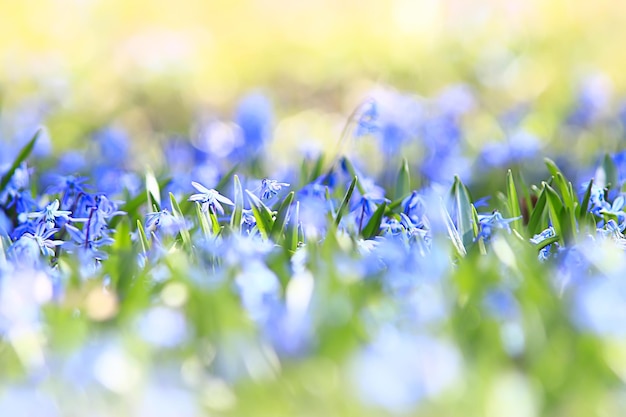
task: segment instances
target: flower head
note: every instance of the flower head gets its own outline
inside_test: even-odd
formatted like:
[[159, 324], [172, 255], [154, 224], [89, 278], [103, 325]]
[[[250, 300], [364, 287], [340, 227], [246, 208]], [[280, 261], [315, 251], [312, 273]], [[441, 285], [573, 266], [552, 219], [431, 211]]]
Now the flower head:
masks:
[[221, 203], [234, 206], [234, 203], [228, 198], [223, 196], [217, 191], [213, 189], [209, 189], [196, 182], [192, 181], [192, 186], [199, 192], [190, 196], [189, 201], [194, 201], [202, 205], [202, 212], [207, 212], [210, 207], [216, 213], [224, 214], [224, 210]]

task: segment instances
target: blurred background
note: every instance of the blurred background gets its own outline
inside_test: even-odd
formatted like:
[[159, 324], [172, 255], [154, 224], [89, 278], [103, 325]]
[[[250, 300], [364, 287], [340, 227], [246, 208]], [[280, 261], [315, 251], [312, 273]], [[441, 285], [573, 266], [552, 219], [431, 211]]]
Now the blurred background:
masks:
[[332, 116], [346, 117], [373, 87], [388, 85], [399, 90], [430, 96], [449, 84], [464, 82], [479, 93], [485, 107], [502, 109], [530, 101], [551, 111], [531, 123], [538, 134], [551, 135], [557, 117], [566, 111], [581, 84], [592, 76], [597, 96], [624, 91], [624, 58], [616, 49], [626, 38], [626, 9], [619, 0], [585, 2], [529, 0], [486, 1], [452, 0], [347, 0], [340, 2], [325, 0], [211, 0], [24, 0], [19, 2], [2, 0], [0, 19], [0, 92], [3, 113], [22, 112], [24, 122], [43, 120], [57, 142], [69, 144], [82, 140], [94, 125], [111, 122], [120, 123], [138, 139], [155, 134], [186, 134], [199, 112], [208, 111], [231, 118], [236, 101], [246, 93], [260, 89], [271, 98], [280, 119], [307, 110], [321, 112], [325, 121]]

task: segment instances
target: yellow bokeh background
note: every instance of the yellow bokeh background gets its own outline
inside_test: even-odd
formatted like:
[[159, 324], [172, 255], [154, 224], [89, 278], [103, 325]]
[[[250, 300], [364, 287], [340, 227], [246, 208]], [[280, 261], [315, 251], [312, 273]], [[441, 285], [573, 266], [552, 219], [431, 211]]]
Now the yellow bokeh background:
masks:
[[[485, 98], [493, 97], [495, 106], [536, 99], [551, 106], [568, 99], [575, 84], [589, 73], [602, 72], [618, 92], [626, 86], [623, 67], [626, 61], [619, 49], [626, 39], [626, 6], [619, 0], [574, 1], [512, 0], [393, 0], [385, 1], [363, 0], [132, 0], [0, 0], [0, 87], [6, 107], [30, 95], [52, 97], [60, 103], [63, 115], [100, 123], [136, 108], [155, 115], [157, 128], [177, 130], [184, 126], [200, 105], [228, 113], [236, 99], [252, 88], [265, 87], [283, 109], [298, 110], [319, 106], [346, 115], [365, 90], [381, 84], [428, 95], [451, 83], [466, 82], [485, 90]], [[73, 136], [76, 132], [52, 119], [52, 127]]]

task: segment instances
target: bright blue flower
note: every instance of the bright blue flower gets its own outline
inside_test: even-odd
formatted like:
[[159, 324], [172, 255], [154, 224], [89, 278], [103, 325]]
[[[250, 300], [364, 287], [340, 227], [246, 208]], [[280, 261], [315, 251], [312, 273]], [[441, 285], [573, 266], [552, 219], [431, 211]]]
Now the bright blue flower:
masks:
[[234, 203], [228, 198], [223, 196], [217, 191], [213, 189], [209, 189], [196, 182], [192, 181], [192, 185], [199, 193], [190, 196], [188, 201], [194, 201], [200, 204], [203, 212], [207, 212], [211, 208], [215, 214], [216, 213], [224, 214], [222, 203], [227, 205], [234, 206]]
[[63, 210], [59, 210], [60, 203], [58, 199], [55, 199], [52, 203], [48, 204], [43, 210], [39, 212], [29, 213], [27, 218], [33, 219], [39, 223], [45, 224], [46, 228], [50, 229], [54, 228], [58, 218], [66, 222], [72, 220], [70, 217], [72, 211]]
[[[552, 226], [551, 226], [544, 230], [540, 233], [533, 236], [530, 240], [531, 243], [538, 245], [544, 241], [548, 239], [556, 236], [556, 232]], [[558, 247], [558, 243], [555, 243], [544, 246], [539, 252], [538, 257], [539, 260], [543, 261], [547, 260], [550, 256], [552, 248], [552, 245], [555, 245], [555, 247]]]
[[[42, 254], [43, 255], [52, 257], [56, 255], [54, 249], [58, 246], [62, 245], [64, 242], [60, 240], [55, 240], [49, 239], [60, 229], [47, 229], [45, 223], [42, 224], [39, 224], [34, 232], [27, 232], [21, 235], [20, 239], [13, 244], [14, 250], [19, 251], [26, 246], [26, 247], [30, 247], [34, 244], [38, 247]], [[30, 252], [30, 249], [26, 250]]]

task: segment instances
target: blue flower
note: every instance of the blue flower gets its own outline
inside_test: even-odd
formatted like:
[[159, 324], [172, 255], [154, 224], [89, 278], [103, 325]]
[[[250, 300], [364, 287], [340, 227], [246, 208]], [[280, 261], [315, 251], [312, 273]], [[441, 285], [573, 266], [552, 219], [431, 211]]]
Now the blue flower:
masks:
[[[25, 249], [23, 248], [33, 246], [36, 244], [43, 256], [55, 256], [54, 249], [58, 246], [62, 245], [64, 242], [60, 240], [55, 240], [49, 239], [60, 229], [46, 229], [46, 224], [40, 224], [34, 232], [26, 232], [16, 241], [12, 247], [16, 250]], [[30, 249], [26, 250], [30, 252]]]
[[215, 214], [216, 213], [224, 214], [224, 210], [221, 203], [234, 206], [234, 203], [228, 198], [223, 196], [217, 191], [213, 189], [209, 189], [196, 182], [192, 181], [191, 184], [199, 192], [190, 196], [189, 201], [194, 201], [200, 204], [203, 212], [207, 212], [211, 208]]
[[183, 221], [178, 219], [170, 213], [167, 209], [163, 209], [163, 210], [146, 214], [145, 228], [148, 233], [158, 230], [163, 230], [164, 233], [172, 235], [177, 233], [186, 226]]
[[62, 219], [65, 221], [70, 221], [71, 211], [62, 210], [58, 210], [60, 205], [59, 200], [55, 199], [54, 201], [46, 206], [46, 208], [39, 212], [29, 213], [27, 218], [34, 219], [36, 222], [45, 224], [48, 229], [53, 229], [58, 218]]
[[262, 199], [268, 199], [272, 197], [278, 193], [284, 187], [288, 187], [290, 184], [282, 182], [278, 182], [278, 181], [265, 178], [261, 182], [261, 186], [260, 195]]
[[514, 221], [523, 218], [520, 216], [518, 217], [505, 219], [498, 211], [495, 211], [491, 214], [478, 214], [479, 228], [479, 233], [476, 239], [482, 238], [485, 240], [489, 240], [492, 234], [492, 229], [501, 229], [505, 230], [510, 233], [511, 231], [509, 224]]
[[[556, 232], [552, 226], [551, 226], [544, 230], [540, 233], [533, 236], [530, 240], [531, 243], [538, 245], [548, 239], [556, 236]], [[558, 243], [553, 243], [555, 244], [550, 244], [545, 246], [539, 251], [538, 258], [539, 260], [544, 261], [548, 259], [551, 253], [552, 245], [555, 245], [555, 247], [558, 247]]]

